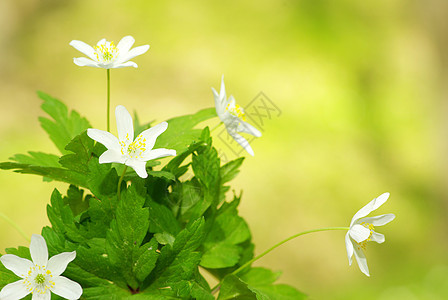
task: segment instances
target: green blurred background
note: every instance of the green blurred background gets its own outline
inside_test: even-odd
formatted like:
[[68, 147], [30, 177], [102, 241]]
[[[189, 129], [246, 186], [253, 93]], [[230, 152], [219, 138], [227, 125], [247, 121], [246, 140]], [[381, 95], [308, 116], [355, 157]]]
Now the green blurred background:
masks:
[[[1, 0], [0, 5], [0, 161], [5, 161], [14, 154], [34, 150], [58, 153], [36, 119], [43, 114], [35, 90], [42, 90], [60, 99], [89, 119], [94, 127], [105, 129], [105, 70], [73, 65], [72, 58], [84, 56], [68, 45], [73, 38], [94, 44], [103, 37], [116, 43], [125, 35], [134, 35], [137, 45], [151, 44], [149, 52], [134, 59], [140, 67], [112, 70], [112, 107], [123, 103], [130, 111], [137, 110], [142, 121], [161, 120], [213, 106], [211, 87], [219, 88], [221, 74], [225, 74], [227, 90], [243, 108], [261, 91], [281, 110], [281, 114], [263, 123], [263, 137], [251, 142], [256, 154], [246, 159], [240, 174], [232, 184], [236, 190], [245, 189], [240, 212], [250, 225], [258, 253], [282, 239], [299, 231], [326, 226], [347, 226], [355, 212], [376, 196], [389, 190], [391, 198], [376, 214], [394, 212], [397, 220], [377, 230], [387, 235], [384, 245], [368, 244], [367, 256], [372, 277], [363, 276], [356, 264], [348, 267], [343, 232], [316, 233], [290, 242], [262, 259], [257, 265], [284, 271], [280, 281], [292, 285], [318, 299], [448, 299], [448, 238], [446, 173], [448, 94], [448, 2], [441, 0], [381, 0], [372, 2], [351, 0], [182, 1], [117, 1]], [[0, 171], [0, 211], [18, 223], [28, 235], [39, 232], [48, 222], [45, 211], [52, 189], [56, 187], [65, 193], [66, 185], [56, 183], [43, 183], [40, 177]], [[8, 223], [0, 219], [0, 249], [29, 244]], [[235, 157], [215, 135], [216, 146], [231, 160]]]

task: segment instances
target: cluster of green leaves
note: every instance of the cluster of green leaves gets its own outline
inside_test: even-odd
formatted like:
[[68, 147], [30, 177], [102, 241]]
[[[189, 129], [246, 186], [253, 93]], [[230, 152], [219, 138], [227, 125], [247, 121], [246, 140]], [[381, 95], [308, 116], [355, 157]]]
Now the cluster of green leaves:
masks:
[[[11, 169], [22, 173], [42, 175], [45, 181], [56, 180], [70, 184], [65, 196], [55, 189], [51, 196], [51, 201], [46, 210], [52, 226], [43, 228], [42, 234], [47, 243], [50, 255], [76, 250], [76, 258], [68, 267], [64, 275], [81, 284], [84, 290], [82, 299], [208, 299], [303, 299], [304, 295], [290, 286], [274, 283], [279, 274], [263, 268], [246, 268], [237, 274], [231, 273], [253, 258], [254, 247], [247, 223], [237, 214], [240, 196], [233, 194], [230, 201], [226, 200], [230, 189], [226, 184], [238, 174], [243, 157], [222, 165], [207, 128], [200, 130], [194, 128], [198, 123], [215, 116], [214, 109], [205, 109], [195, 114], [171, 119], [167, 131], [159, 137], [155, 147], [176, 149], [179, 154], [157, 170], [153, 169], [160, 161], [147, 162], [148, 177], [144, 179], [138, 177], [131, 169], [126, 173], [120, 188], [118, 184], [123, 165], [99, 164], [98, 157], [106, 150], [101, 144], [97, 144], [87, 136], [86, 129], [90, 127], [89, 122], [74, 111], [70, 112], [62, 102], [40, 92], [39, 96], [44, 100], [42, 108], [52, 118], [40, 118], [41, 125], [61, 152], [62, 156], [31, 151], [26, 155], [15, 155], [10, 162], [0, 163], [0, 169]], [[0, 266], [0, 287], [19, 279], [11, 272]], [[213, 290], [203, 276], [204, 272], [213, 275], [220, 283], [220, 289]], [[29, 248], [19, 247], [19, 249], [7, 249], [6, 252], [29, 258]], [[135, 124], [137, 133], [150, 126]], [[120, 199], [116, 193], [120, 189]]]

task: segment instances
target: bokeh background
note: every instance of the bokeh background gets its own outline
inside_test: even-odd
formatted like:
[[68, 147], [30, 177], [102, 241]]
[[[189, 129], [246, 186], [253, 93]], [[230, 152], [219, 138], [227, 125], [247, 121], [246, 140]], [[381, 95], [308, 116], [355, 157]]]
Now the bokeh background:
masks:
[[[140, 67], [112, 70], [112, 106], [123, 104], [130, 110], [138, 110], [141, 121], [162, 120], [213, 106], [211, 87], [219, 88], [221, 74], [225, 74], [227, 91], [235, 96], [241, 106], [246, 106], [262, 91], [281, 112], [263, 122], [263, 137], [252, 142], [256, 157], [248, 157], [233, 184], [235, 190], [245, 190], [240, 212], [250, 225], [258, 253], [282, 239], [299, 231], [326, 226], [347, 226], [355, 212], [373, 198], [387, 191], [391, 193], [390, 199], [376, 214], [394, 212], [397, 220], [377, 230], [387, 235], [384, 245], [369, 244], [367, 250], [371, 279], [362, 274], [356, 265], [348, 266], [344, 242], [344, 232], [325, 232], [306, 236], [286, 244], [257, 263], [283, 272], [280, 282], [291, 284], [316, 299], [448, 299], [447, 149], [448, 77], [448, 2], [441, 0], [384, 0], [374, 1], [340, 0], [193, 1], [39, 0], [1, 0], [0, 8], [0, 161], [5, 161], [14, 154], [32, 150], [58, 153], [40, 126], [37, 118], [44, 115], [35, 91], [40, 90], [57, 97], [89, 119], [95, 128], [105, 128], [105, 70], [75, 66], [71, 58], [83, 56], [68, 44], [73, 38], [93, 44], [103, 37], [116, 43], [125, 35], [134, 35], [137, 45], [151, 44], [150, 52], [133, 59]], [[38, 233], [47, 224], [46, 209], [53, 188], [66, 189], [64, 184], [42, 182], [40, 177], [0, 171], [0, 211], [19, 224], [27, 234]], [[29, 244], [8, 223], [0, 218], [0, 249]], [[215, 131], [216, 145], [229, 160], [236, 157], [220, 140]]]

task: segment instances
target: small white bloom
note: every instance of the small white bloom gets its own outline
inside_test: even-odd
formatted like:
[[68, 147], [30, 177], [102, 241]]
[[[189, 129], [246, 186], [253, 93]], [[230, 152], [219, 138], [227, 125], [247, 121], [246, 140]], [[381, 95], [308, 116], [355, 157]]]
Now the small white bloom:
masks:
[[238, 132], [246, 133], [250, 134], [256, 137], [261, 137], [261, 132], [251, 125], [246, 122], [246, 117], [244, 111], [244, 109], [235, 103], [235, 98], [231, 95], [227, 100], [224, 82], [224, 76], [222, 76], [221, 88], [219, 95], [213, 87], [212, 89], [214, 96], [216, 112], [221, 121], [223, 122], [226, 127], [228, 133], [232, 136], [234, 140], [244, 148], [250, 155], [254, 156], [254, 152], [246, 139], [241, 136]]
[[133, 58], [144, 53], [149, 49], [149, 45], [140, 46], [132, 49], [131, 48], [135, 41], [135, 39], [131, 36], [126, 36], [121, 39], [119, 43], [115, 46], [113, 42], [109, 42], [105, 39], [101, 39], [96, 46], [92, 47], [84, 42], [76, 40], [71, 40], [70, 45], [90, 58], [82, 57], [74, 58], [74, 63], [79, 66], [88, 66], [106, 69], [128, 67], [138, 67], [136, 63], [129, 61]]
[[152, 149], [159, 135], [166, 130], [168, 126], [168, 122], [163, 122], [142, 132], [134, 140], [134, 134], [133, 121], [131, 116], [124, 106], [118, 105], [115, 111], [118, 135], [118, 138], [106, 131], [95, 129], [88, 129], [87, 133], [89, 137], [105, 146], [108, 150], [103, 153], [99, 159], [99, 163], [110, 163], [114, 162], [124, 164], [133, 168], [140, 177], [145, 178], [148, 176], [146, 169], [146, 161], [168, 156], [175, 156], [177, 151], [163, 148], [156, 149]]
[[350, 266], [351, 265], [353, 253], [354, 254], [361, 271], [368, 276], [370, 276], [365, 255], [363, 251], [365, 249], [367, 241], [373, 241], [379, 243], [383, 243], [385, 239], [384, 235], [374, 231], [374, 226], [381, 226], [390, 222], [395, 218], [395, 214], [388, 214], [372, 217], [365, 217], [371, 212], [379, 207], [386, 202], [390, 194], [388, 193], [384, 193], [370, 202], [355, 214], [350, 224], [350, 228], [345, 237], [346, 248]]
[[32, 261], [10, 254], [6, 254], [0, 257], [0, 262], [7, 268], [23, 279], [6, 285], [0, 292], [0, 299], [11, 300], [20, 299], [32, 292], [32, 299], [47, 300], [51, 299], [51, 292], [64, 298], [69, 299], [79, 299], [83, 291], [81, 286], [77, 283], [65, 277], [60, 276], [65, 270], [68, 264], [76, 258], [76, 251], [70, 252], [63, 252], [48, 259], [48, 249], [44, 238], [39, 235], [33, 234], [31, 239], [30, 250]]

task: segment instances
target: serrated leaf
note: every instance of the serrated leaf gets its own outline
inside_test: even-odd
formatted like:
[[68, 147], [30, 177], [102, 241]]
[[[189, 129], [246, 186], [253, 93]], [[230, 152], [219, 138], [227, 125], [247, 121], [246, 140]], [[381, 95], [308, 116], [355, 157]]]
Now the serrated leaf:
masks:
[[177, 292], [181, 292], [183, 285], [178, 284], [183, 281], [188, 281], [194, 277], [200, 258], [201, 254], [195, 251], [200, 245], [203, 239], [204, 221], [203, 219], [198, 219], [189, 226], [180, 232], [176, 237], [173, 246], [167, 245], [162, 248], [160, 255], [155, 268], [152, 272], [147, 283], [150, 289], [156, 289], [169, 287]]
[[76, 171], [83, 174], [87, 174], [89, 172], [88, 163], [91, 158], [94, 145], [94, 141], [89, 137], [88, 138], [87, 134], [85, 130], [83, 133], [74, 137], [67, 145], [64, 149], [71, 152], [61, 157], [59, 163], [64, 167], [71, 170]]
[[39, 117], [42, 128], [48, 133], [50, 138], [63, 155], [68, 153], [65, 147], [74, 137], [91, 127], [88, 121], [80, 116], [76, 111], [71, 111], [69, 115], [67, 107], [61, 101], [42, 92], [38, 92], [38, 96], [45, 102], [41, 105], [42, 109], [52, 118]]
[[154, 237], [151, 241], [141, 246], [138, 253], [138, 258], [135, 263], [133, 267], [133, 271], [137, 279], [142, 283], [145, 279], [151, 272], [154, 268], [157, 261], [159, 255], [156, 251], [158, 250], [158, 242]]
[[22, 164], [35, 165], [33, 166], [55, 167], [62, 167], [59, 163], [59, 157], [55, 155], [39, 152], [30, 151], [29, 150], [28, 155], [22, 154], [17, 154], [9, 159]]
[[143, 207], [145, 200], [135, 190], [133, 185], [128, 189], [123, 191], [116, 210], [116, 219], [112, 220], [110, 229], [107, 233], [106, 241], [107, 239], [106, 247], [109, 258], [112, 265], [119, 268], [123, 277], [132, 288], [137, 288], [138, 283], [132, 271], [133, 266], [138, 259], [140, 246], [148, 231], [149, 223], [148, 219], [149, 215], [149, 210]]
[[242, 299], [246, 300], [253, 299], [257, 299], [254, 292], [249, 289], [246, 284], [235, 275], [230, 274], [224, 278], [221, 285], [219, 295], [217, 299], [219, 300]]
[[291, 286], [284, 284], [279, 284], [275, 285], [261, 286], [256, 287], [248, 286], [252, 291], [256, 293], [257, 300], [295, 300], [308, 299], [307, 295], [300, 292]]
[[52, 194], [51, 199], [51, 205], [47, 205], [47, 214], [50, 221], [55, 231], [66, 236], [71, 240], [77, 242], [81, 242], [85, 239], [80, 233], [78, 229], [75, 224], [75, 221], [73, 213], [69, 205], [64, 202], [61, 195], [57, 189], [55, 189]]
[[207, 248], [207, 249], [203, 254], [200, 263], [202, 267], [214, 269], [215, 268], [222, 268], [234, 266], [238, 263], [240, 256], [239, 251], [240, 253], [239, 247], [231, 244], [225, 243], [216, 243]]
[[223, 184], [230, 181], [231, 180], [235, 177], [236, 177], [239, 172], [239, 168], [243, 162], [245, 157], [241, 157], [237, 159], [229, 162], [224, 165], [220, 168], [221, 184]]
[[68, 204], [72, 211], [75, 217], [76, 216], [78, 215], [82, 212], [86, 211], [89, 205], [88, 200], [84, 201], [84, 191], [73, 185], [70, 185], [68, 190], [67, 192], [67, 196], [63, 198], [64, 202]]
[[180, 227], [176, 219], [171, 210], [169, 210], [166, 206], [159, 204], [154, 201], [150, 201], [148, 205], [149, 211], [149, 232], [154, 233], [162, 233], [166, 232], [174, 236], [176, 236], [180, 230]]
[[200, 139], [202, 129], [193, 129], [197, 124], [216, 116], [216, 112], [214, 108], [208, 108], [199, 111], [195, 114], [178, 117], [167, 120], [168, 124], [168, 127], [166, 131], [158, 137], [154, 148], [162, 148], [173, 149], [180, 153], [184, 152], [190, 144]]
[[0, 169], [9, 170], [13, 170], [18, 173], [40, 175], [46, 177], [50, 179], [63, 182], [80, 186], [86, 187], [86, 180], [85, 175], [79, 173], [74, 171], [61, 168], [49, 167], [37, 166], [26, 164], [11, 162], [4, 162], [0, 164]]

